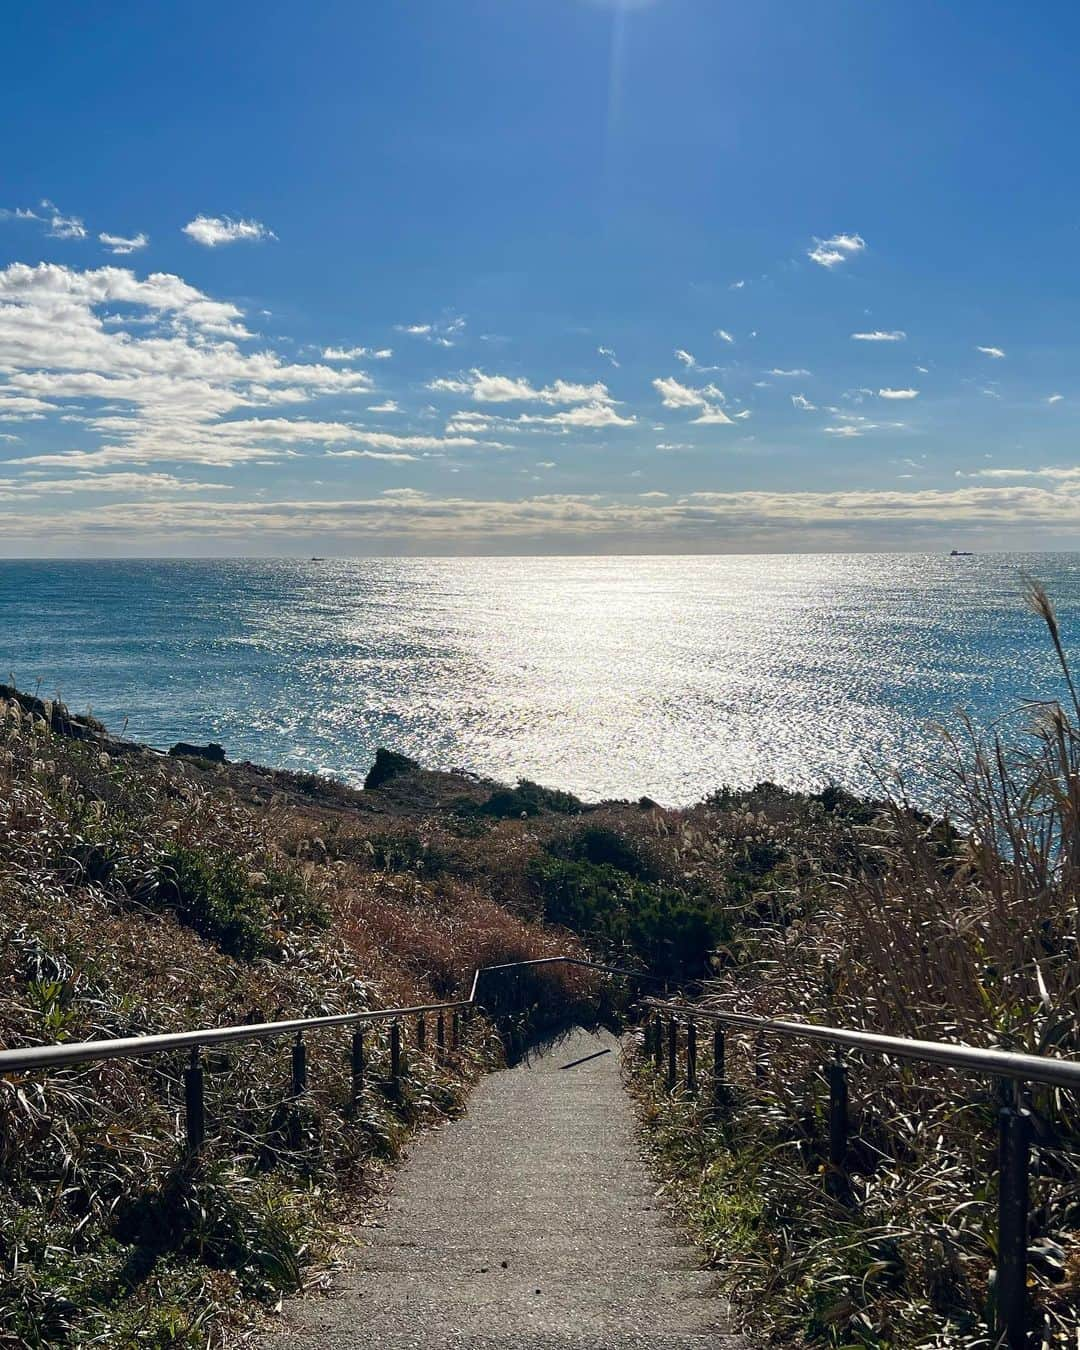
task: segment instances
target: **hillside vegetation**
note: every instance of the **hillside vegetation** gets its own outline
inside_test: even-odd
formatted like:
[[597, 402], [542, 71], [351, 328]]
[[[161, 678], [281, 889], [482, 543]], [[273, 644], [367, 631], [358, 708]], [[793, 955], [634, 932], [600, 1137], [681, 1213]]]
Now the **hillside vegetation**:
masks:
[[[719, 960], [739, 959], [742, 926], [812, 818], [831, 839], [828, 820], [846, 798], [790, 799], [782, 827], [767, 841], [736, 797], [680, 813], [643, 802], [594, 805], [527, 781], [508, 786], [461, 774], [430, 773], [401, 756], [381, 750], [363, 792], [313, 776], [148, 751], [63, 708], [0, 687], [0, 1047], [138, 1035], [459, 997], [476, 966], [578, 951], [693, 987]], [[413, 1129], [459, 1110], [471, 1079], [503, 1055], [503, 1040], [481, 1019], [464, 1052], [442, 1063], [412, 1048], [404, 1100], [386, 1096], [386, 1031], [375, 1036], [365, 1097], [352, 1108], [345, 1031], [309, 1038], [311, 1092], [299, 1145], [288, 1124], [289, 1043], [235, 1046], [206, 1056], [210, 1142], [197, 1166], [182, 1158], [182, 1057], [120, 1061], [0, 1078], [0, 1345], [202, 1346], [218, 1342], [256, 1308], [319, 1277], [340, 1219], [356, 1210]], [[618, 1012], [625, 996], [582, 972], [554, 966], [524, 982], [532, 1027]]]

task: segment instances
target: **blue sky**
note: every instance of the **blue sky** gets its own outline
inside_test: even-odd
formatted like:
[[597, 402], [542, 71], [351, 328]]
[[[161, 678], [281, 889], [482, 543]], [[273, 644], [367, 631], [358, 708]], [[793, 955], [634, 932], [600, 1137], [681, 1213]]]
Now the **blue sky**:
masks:
[[1074, 6], [840, 0], [826, 8], [767, 0], [410, 0], [409, 4], [259, 3], [26, 7], [5, 16], [0, 175], [0, 551], [5, 555], [568, 552], [1074, 547], [1080, 544], [1080, 297], [1075, 66], [1080, 14]]

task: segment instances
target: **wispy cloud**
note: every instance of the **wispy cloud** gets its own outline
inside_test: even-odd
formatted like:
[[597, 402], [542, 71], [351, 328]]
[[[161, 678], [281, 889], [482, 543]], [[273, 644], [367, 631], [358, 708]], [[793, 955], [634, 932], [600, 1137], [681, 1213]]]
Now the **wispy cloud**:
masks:
[[182, 228], [184, 233], [196, 243], [211, 248], [238, 242], [258, 242], [276, 239], [276, 235], [265, 224], [253, 219], [234, 219], [230, 217], [213, 217], [200, 214]]
[[730, 344], [734, 344], [735, 340], [734, 336], [728, 331], [722, 328], [718, 328], [714, 330], [714, 336], [723, 341]]
[[993, 346], [975, 346], [977, 351], [994, 359], [1004, 359], [1006, 355], [1005, 351], [999, 347]]
[[146, 234], [141, 232], [131, 237], [119, 236], [103, 232], [98, 234], [98, 240], [104, 245], [115, 255], [127, 255], [145, 248], [149, 242], [149, 238]]
[[336, 361], [347, 361], [365, 359], [385, 360], [393, 357], [393, 350], [389, 348], [376, 349], [360, 346], [350, 348], [337, 347], [327, 347], [323, 349], [322, 356], [324, 360]]
[[919, 396], [919, 390], [912, 388], [881, 388], [877, 391], [879, 397], [890, 400], [910, 400]]
[[906, 332], [902, 330], [893, 330], [889, 331], [879, 330], [864, 332], [856, 332], [851, 334], [851, 340], [866, 342], [898, 342], [906, 339]]
[[701, 424], [730, 424], [733, 419], [717, 405], [724, 402], [725, 397], [722, 391], [712, 383], [699, 389], [685, 385], [673, 377], [655, 378], [652, 382], [664, 406], [672, 409], [701, 408], [701, 413], [693, 422]]
[[369, 405], [367, 411], [379, 414], [384, 414], [397, 413], [401, 411], [400, 407], [396, 401], [392, 399], [386, 399], [381, 404]]
[[810, 371], [804, 368], [783, 369], [779, 368], [773, 368], [766, 373], [772, 376], [783, 378], [808, 377], [812, 374]]
[[[117, 265], [82, 271], [54, 264], [13, 264], [0, 270], [0, 421], [53, 418], [64, 439], [18, 461], [24, 466], [82, 471], [153, 462], [228, 465], [302, 455], [313, 446], [356, 447], [396, 453], [453, 450], [481, 444], [476, 438], [428, 438], [403, 444], [342, 418], [317, 420], [281, 415], [314, 399], [354, 400], [372, 389], [367, 374], [318, 362], [292, 362], [268, 350], [245, 351], [240, 344], [249, 336], [239, 307], [216, 299], [172, 274], [156, 273], [143, 277]], [[90, 448], [70, 442], [72, 432], [92, 439]]]
[[955, 476], [959, 478], [980, 478], [1004, 480], [1027, 478], [1031, 477], [1047, 479], [1060, 482], [1080, 482], [1080, 465], [1071, 467], [1041, 467], [1036, 469], [1003, 467], [978, 469], [969, 472], [957, 471]]
[[50, 199], [43, 199], [40, 204], [40, 210], [25, 208], [0, 209], [0, 220], [33, 221], [43, 225], [48, 236], [60, 240], [84, 240], [87, 236], [87, 230], [83, 218], [63, 213]]
[[1046, 400], [1048, 404], [1054, 404], [1063, 401], [1064, 397], [1061, 393], [1056, 393], [1049, 396]]
[[714, 548], [719, 536], [729, 546], [744, 542], [789, 546], [795, 532], [836, 541], [879, 541], [886, 530], [891, 539], [910, 538], [910, 530], [1047, 526], [1075, 529], [1080, 516], [1080, 493], [1075, 483], [1065, 480], [1055, 483], [968, 484], [947, 490], [693, 492], [668, 498], [622, 500], [586, 495], [545, 493], [514, 500], [440, 495], [403, 487], [353, 499], [221, 501], [176, 492], [157, 499], [116, 502], [35, 516], [16, 507], [5, 516], [4, 527], [8, 539], [204, 539], [225, 534], [235, 537], [306, 537], [322, 532], [375, 541], [402, 539], [416, 545], [490, 545], [492, 541], [588, 539], [623, 549], [631, 541], [649, 537], [677, 548], [684, 544]]
[[620, 368], [620, 364], [613, 349], [603, 346], [598, 346], [596, 350], [598, 355], [608, 360], [611, 365], [615, 368]]
[[428, 322], [395, 325], [395, 330], [407, 336], [419, 338], [445, 348], [451, 348], [466, 328], [466, 320], [462, 317], [458, 316], [450, 318]]
[[812, 247], [807, 250], [807, 256], [817, 264], [827, 269], [832, 269], [866, 249], [865, 241], [860, 234], [839, 233], [827, 239], [814, 239]]
[[435, 379], [426, 386], [434, 392], [443, 392], [469, 396], [476, 402], [486, 403], [521, 402], [537, 402], [550, 404], [609, 403], [613, 401], [605, 384], [597, 381], [589, 385], [558, 379], [546, 386], [535, 386], [527, 378], [492, 374], [474, 368], [467, 376]]
[[806, 411], [817, 411], [816, 406], [803, 395], [802, 393], [791, 395], [791, 402], [795, 408]]
[[722, 391], [712, 384], [697, 389], [683, 384], [673, 377], [654, 378], [652, 384], [661, 397], [663, 405], [669, 408], [685, 408], [705, 406], [713, 402], [721, 402], [725, 399]]

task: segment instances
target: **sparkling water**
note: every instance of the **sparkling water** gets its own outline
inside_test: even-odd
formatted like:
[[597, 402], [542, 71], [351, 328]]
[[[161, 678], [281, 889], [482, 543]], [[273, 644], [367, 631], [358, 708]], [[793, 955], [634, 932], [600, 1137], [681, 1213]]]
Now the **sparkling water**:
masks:
[[509, 780], [524, 776], [592, 798], [649, 795], [667, 804], [688, 803], [720, 785], [743, 786], [765, 779], [804, 789], [832, 781], [872, 791], [877, 773], [902, 767], [915, 795], [930, 799], [928, 768], [941, 755], [937, 722], [951, 722], [960, 708], [986, 726], [1025, 700], [1059, 697], [1064, 691], [1045, 631], [1021, 598], [1024, 572], [1043, 580], [1057, 605], [1065, 638], [1080, 637], [1080, 555], [844, 555], [766, 556], [182, 561], [0, 562], [0, 676], [98, 715], [115, 731], [164, 747], [176, 740], [219, 740], [231, 756], [361, 781], [379, 744], [402, 751], [433, 767], [458, 767]]

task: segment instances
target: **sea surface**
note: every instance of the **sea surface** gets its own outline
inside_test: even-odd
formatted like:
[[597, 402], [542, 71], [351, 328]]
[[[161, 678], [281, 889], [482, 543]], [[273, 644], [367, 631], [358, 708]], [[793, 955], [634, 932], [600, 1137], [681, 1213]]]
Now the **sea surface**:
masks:
[[433, 767], [459, 767], [507, 780], [526, 777], [592, 798], [650, 796], [666, 804], [690, 803], [720, 785], [743, 786], [765, 779], [801, 789], [835, 781], [856, 790], [877, 790], [879, 775], [901, 769], [911, 794], [929, 804], [942, 754], [938, 723], [955, 724], [960, 709], [987, 727], [1028, 700], [1061, 697], [1062, 683], [1045, 630], [1021, 598], [1024, 572], [1043, 580], [1058, 608], [1065, 640], [1080, 654], [1080, 555], [833, 555], [796, 556], [49, 562], [0, 562], [0, 677], [102, 718], [112, 730], [165, 748], [178, 739], [221, 741], [230, 756], [362, 781], [378, 745], [393, 747]]

